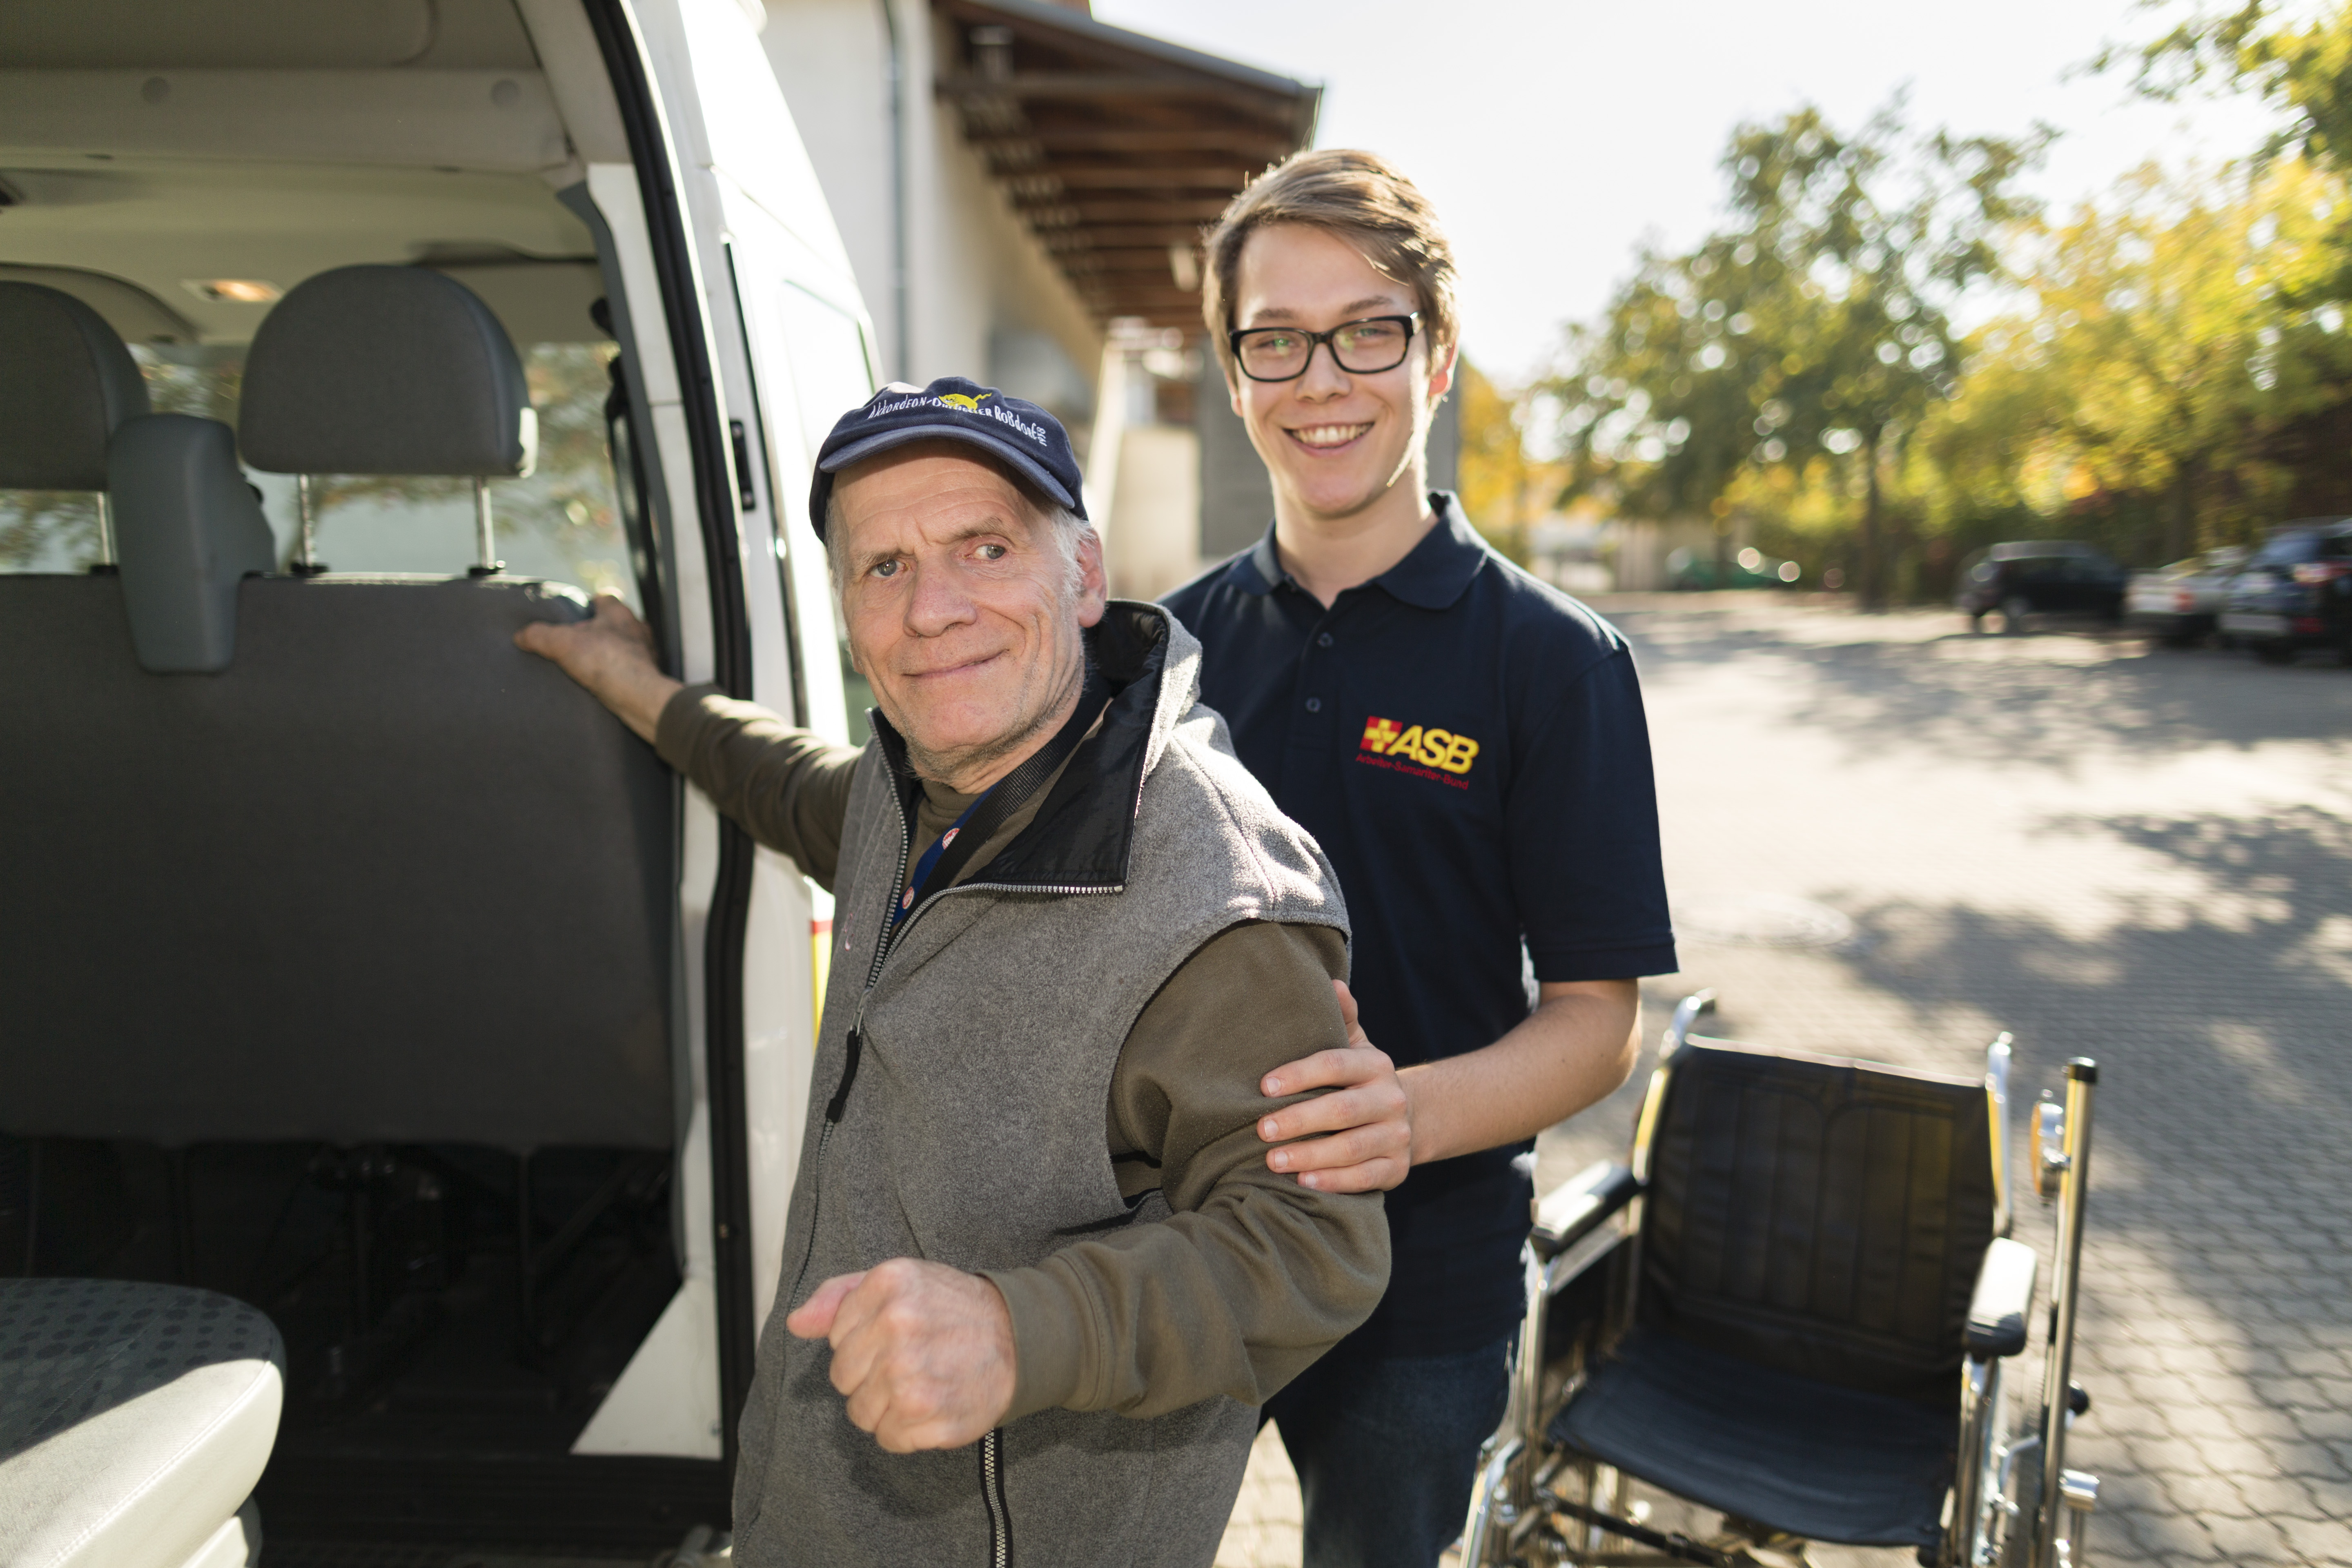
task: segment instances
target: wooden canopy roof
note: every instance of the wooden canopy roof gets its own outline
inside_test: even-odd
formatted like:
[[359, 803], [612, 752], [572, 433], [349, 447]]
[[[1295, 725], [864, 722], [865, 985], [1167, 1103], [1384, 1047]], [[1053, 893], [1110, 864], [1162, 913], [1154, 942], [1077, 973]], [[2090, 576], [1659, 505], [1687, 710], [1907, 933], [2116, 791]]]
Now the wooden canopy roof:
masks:
[[1098, 321], [1129, 316], [1190, 333], [1201, 330], [1198, 260], [1200, 233], [1252, 176], [1312, 141], [1321, 89], [1097, 22], [1080, 10], [1034, 0], [935, 0], [936, 12], [954, 24], [962, 53], [944, 56], [937, 93], [959, 108], [967, 141], [983, 156], [996, 183]]

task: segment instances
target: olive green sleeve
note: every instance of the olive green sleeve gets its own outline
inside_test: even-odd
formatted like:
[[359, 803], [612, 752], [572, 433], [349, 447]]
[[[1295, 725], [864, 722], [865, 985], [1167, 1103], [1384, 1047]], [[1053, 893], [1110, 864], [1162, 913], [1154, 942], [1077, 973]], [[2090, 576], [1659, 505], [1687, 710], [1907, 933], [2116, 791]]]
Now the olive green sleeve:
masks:
[[1008, 1418], [1055, 1406], [1151, 1416], [1219, 1394], [1259, 1405], [1370, 1314], [1387, 1285], [1390, 1240], [1381, 1195], [1320, 1194], [1267, 1168], [1255, 1121], [1276, 1106], [1260, 1093], [1262, 1075], [1276, 1066], [1346, 1042], [1331, 981], [1346, 973], [1340, 933], [1325, 927], [1253, 923], [1233, 927], [1200, 948], [1164, 985], [1130, 1030], [1110, 1088], [1109, 1136], [1131, 1201], [1156, 1188], [1172, 1215], [1069, 1246], [1034, 1268], [989, 1274], [1009, 1305], [1016, 1349], [1016, 1390]]
[[835, 878], [852, 776], [861, 752], [795, 727], [758, 704], [729, 699], [709, 685], [685, 688], [669, 699], [659, 718], [655, 743], [659, 756], [707, 795], [719, 811], [744, 827], [758, 843], [791, 857], [807, 876], [830, 890]]

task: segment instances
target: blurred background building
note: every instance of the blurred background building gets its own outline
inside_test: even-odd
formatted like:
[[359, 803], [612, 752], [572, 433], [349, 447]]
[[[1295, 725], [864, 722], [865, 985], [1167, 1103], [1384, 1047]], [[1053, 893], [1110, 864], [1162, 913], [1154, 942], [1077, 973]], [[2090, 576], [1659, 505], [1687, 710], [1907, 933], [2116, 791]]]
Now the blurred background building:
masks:
[[[1314, 140], [1320, 88], [1095, 21], [1083, 0], [740, 0], [751, 12], [838, 225], [873, 321], [882, 376], [919, 384], [947, 374], [972, 375], [1052, 409], [1070, 429], [1085, 464], [1089, 510], [1104, 534], [1115, 594], [1153, 597], [1255, 541], [1273, 515], [1268, 479], [1231, 406], [1201, 321], [1200, 234], [1253, 175]], [[1433, 445], [1433, 485], [1454, 488], [1458, 442], [1451, 398]]]

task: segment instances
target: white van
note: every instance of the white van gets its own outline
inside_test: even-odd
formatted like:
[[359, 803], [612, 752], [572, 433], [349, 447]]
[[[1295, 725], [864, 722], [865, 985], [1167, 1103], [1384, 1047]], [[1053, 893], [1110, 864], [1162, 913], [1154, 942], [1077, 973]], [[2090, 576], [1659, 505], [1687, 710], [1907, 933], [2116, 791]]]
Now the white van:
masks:
[[646, 1559], [725, 1531], [735, 1418], [772, 1291], [807, 1089], [829, 907], [788, 862], [754, 847], [555, 668], [511, 646], [523, 623], [583, 616], [591, 591], [621, 594], [656, 626], [670, 668], [849, 739], [827, 573], [803, 514], [813, 450], [834, 418], [873, 389], [871, 335], [842, 247], [746, 10], [719, 0], [15, 0], [0, 21], [0, 1563], [166, 1568], [257, 1563], [266, 1521], [271, 1565], [447, 1563], [458, 1549]]

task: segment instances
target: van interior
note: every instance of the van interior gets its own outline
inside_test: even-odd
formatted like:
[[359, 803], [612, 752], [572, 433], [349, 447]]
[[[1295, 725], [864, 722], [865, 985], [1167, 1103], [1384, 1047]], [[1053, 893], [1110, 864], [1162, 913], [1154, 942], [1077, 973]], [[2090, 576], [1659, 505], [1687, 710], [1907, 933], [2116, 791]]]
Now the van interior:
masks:
[[258, 1499], [271, 1564], [446, 1563], [451, 1545], [643, 1557], [727, 1516], [718, 1460], [572, 1450], [679, 1285], [683, 1249], [676, 1175], [689, 1068], [679, 1043], [677, 786], [650, 752], [512, 634], [616, 593], [663, 629], [669, 589], [628, 428], [639, 413], [613, 327], [615, 284], [563, 110], [611, 88], [579, 73], [551, 86], [551, 38], [593, 62], [578, 0], [17, 0], [0, 46], [0, 758], [1, 840], [0, 1274], [178, 1282], [232, 1295], [266, 1311], [286, 1344], [286, 1404]]

